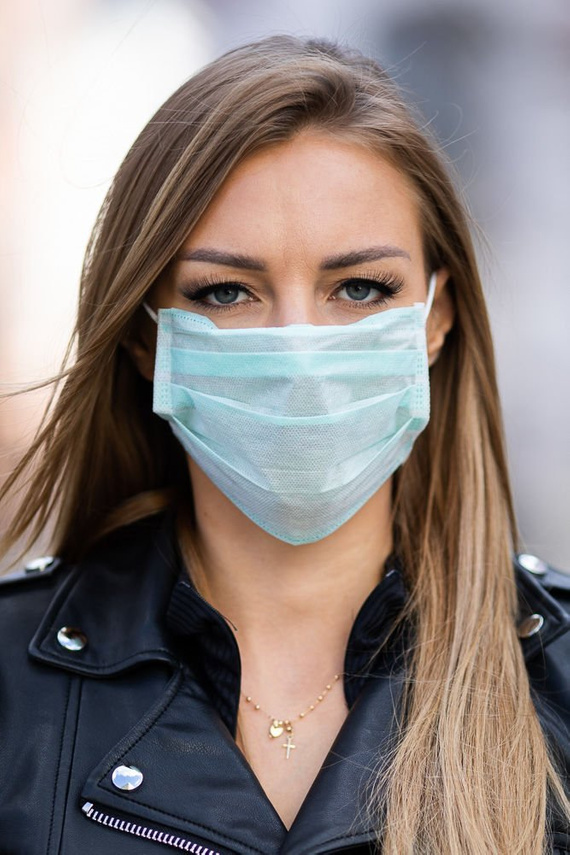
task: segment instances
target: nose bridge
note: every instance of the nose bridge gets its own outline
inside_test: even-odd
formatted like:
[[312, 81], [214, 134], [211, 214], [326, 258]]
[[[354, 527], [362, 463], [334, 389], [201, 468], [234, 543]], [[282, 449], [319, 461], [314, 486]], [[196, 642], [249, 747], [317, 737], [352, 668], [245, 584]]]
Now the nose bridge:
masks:
[[287, 276], [275, 290], [273, 303], [269, 320], [271, 326], [285, 326], [293, 324], [311, 324], [316, 325], [327, 323], [319, 310], [315, 284], [307, 273], [305, 276]]

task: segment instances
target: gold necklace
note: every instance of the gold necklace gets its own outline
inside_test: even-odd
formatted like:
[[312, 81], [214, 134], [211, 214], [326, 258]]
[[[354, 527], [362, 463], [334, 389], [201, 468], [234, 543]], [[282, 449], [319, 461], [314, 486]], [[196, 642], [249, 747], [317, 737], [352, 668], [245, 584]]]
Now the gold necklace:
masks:
[[293, 741], [293, 722], [304, 719], [309, 714], [316, 709], [319, 704], [323, 701], [328, 693], [339, 679], [341, 675], [335, 674], [332, 682], [326, 685], [313, 704], [312, 704], [303, 712], [293, 719], [279, 719], [267, 713], [259, 704], [254, 702], [251, 696], [242, 694], [247, 704], [251, 705], [252, 711], [259, 711], [268, 717], [270, 724], [268, 730], [268, 735], [270, 739], [279, 739], [284, 733], [286, 742], [281, 745], [285, 750], [285, 759], [290, 759], [291, 751], [297, 747]]

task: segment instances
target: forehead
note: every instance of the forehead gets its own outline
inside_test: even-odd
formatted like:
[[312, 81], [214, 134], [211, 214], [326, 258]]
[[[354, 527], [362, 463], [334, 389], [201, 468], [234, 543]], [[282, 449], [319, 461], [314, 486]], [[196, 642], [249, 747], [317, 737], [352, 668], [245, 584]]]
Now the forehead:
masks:
[[306, 131], [289, 140], [253, 154], [236, 167], [221, 187], [187, 241], [188, 246], [222, 242], [242, 247], [245, 241], [251, 251], [267, 249], [263, 244], [273, 240], [280, 242], [281, 248], [294, 246], [316, 251], [335, 245], [338, 250], [355, 243], [379, 242], [402, 245], [412, 254], [421, 253], [420, 219], [417, 201], [410, 181], [385, 158], [361, 144], [313, 131]]

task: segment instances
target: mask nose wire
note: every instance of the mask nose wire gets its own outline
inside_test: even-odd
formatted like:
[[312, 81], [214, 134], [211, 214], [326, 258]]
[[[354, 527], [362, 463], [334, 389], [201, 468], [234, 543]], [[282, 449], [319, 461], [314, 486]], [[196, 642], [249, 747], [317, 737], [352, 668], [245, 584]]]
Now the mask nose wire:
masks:
[[150, 307], [146, 301], [145, 300], [142, 304], [143, 307], [147, 313], [156, 324], [158, 324], [158, 316], [156, 312]]
[[432, 307], [435, 294], [435, 290], [437, 277], [435, 270], [430, 277], [427, 296], [424, 311], [424, 319], [426, 322]]

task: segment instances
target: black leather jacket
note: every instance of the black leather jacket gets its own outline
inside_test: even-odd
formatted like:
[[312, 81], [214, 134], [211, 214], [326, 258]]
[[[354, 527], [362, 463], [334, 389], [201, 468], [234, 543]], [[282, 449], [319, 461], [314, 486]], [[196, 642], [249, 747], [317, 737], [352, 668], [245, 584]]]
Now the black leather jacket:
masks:
[[[241, 676], [236, 642], [224, 619], [199, 596], [184, 577], [173, 546], [172, 525], [158, 518], [137, 524], [105, 542], [77, 567], [42, 561], [0, 583], [0, 854], [7, 855], [141, 855], [178, 850], [203, 855], [239, 853], [246, 855], [313, 855], [336, 852], [369, 853], [375, 834], [361, 809], [363, 791], [375, 761], [390, 744], [403, 674], [397, 653], [403, 639], [396, 635], [383, 656], [370, 660], [405, 595], [401, 574], [392, 566], [358, 613], [347, 649], [344, 688], [350, 712], [290, 831], [286, 830], [233, 740]], [[570, 578], [528, 556], [516, 561], [521, 613], [521, 639], [543, 727], [566, 769], [570, 769]], [[551, 840], [555, 852], [570, 852], [562, 827]]]

